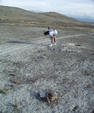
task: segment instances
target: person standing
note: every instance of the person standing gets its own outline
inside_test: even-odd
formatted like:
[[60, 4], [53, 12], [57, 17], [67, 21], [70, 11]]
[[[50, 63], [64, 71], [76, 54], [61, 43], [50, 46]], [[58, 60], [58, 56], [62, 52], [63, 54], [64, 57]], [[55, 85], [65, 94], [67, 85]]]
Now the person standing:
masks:
[[50, 29], [50, 27], [48, 27], [48, 30], [51, 41], [50, 47], [53, 47], [51, 46], [56, 45], [56, 37], [58, 33], [56, 29]]

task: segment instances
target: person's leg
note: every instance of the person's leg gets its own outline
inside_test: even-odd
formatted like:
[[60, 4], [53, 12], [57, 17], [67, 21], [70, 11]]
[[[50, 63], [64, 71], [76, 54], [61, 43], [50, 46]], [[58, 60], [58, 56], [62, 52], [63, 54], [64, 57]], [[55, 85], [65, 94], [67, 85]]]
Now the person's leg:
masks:
[[53, 38], [54, 42], [54, 45], [56, 45], [56, 36], [53, 36], [54, 40]]
[[54, 37], [52, 35], [51, 40], [52, 45], [54, 42]]
[[50, 47], [52, 47], [54, 40], [53, 36], [50, 37], [51, 41]]
[[54, 36], [54, 43], [56, 43], [56, 36]]

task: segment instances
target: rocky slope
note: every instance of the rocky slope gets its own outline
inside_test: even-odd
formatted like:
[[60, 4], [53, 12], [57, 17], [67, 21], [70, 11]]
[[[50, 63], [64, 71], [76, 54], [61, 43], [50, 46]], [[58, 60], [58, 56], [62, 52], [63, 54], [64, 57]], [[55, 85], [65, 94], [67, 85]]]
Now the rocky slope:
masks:
[[[58, 30], [59, 34], [57, 38], [57, 45], [52, 47], [52, 48], [49, 47], [50, 41], [51, 40], [47, 37], [43, 37], [42, 32], [47, 29], [34, 27], [33, 28], [29, 27], [22, 27], [0, 26], [1, 30], [1, 34], [2, 39], [0, 38], [1, 42], [3, 38], [3, 42], [0, 46], [0, 112], [3, 113], [93, 113], [94, 111], [94, 33], [85, 32], [74, 30]], [[58, 100], [56, 102], [50, 103], [45, 102], [40, 100], [41, 99], [36, 98], [36, 94], [47, 89], [53, 90], [53, 91], [57, 92], [58, 96]], [[37, 31], [37, 34], [35, 35], [34, 31]], [[12, 28], [15, 31], [11, 31]], [[7, 31], [5, 36], [5, 34], [4, 29], [6, 32]]]

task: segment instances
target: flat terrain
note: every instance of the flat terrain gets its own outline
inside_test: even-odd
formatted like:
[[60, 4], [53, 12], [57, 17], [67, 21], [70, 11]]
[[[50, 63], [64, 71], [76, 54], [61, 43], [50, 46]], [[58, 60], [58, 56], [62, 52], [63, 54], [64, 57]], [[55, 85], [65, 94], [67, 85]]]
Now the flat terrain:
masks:
[[[89, 32], [85, 31], [68, 29], [69, 30], [58, 30], [59, 34], [57, 37], [57, 45], [51, 48], [49, 47], [50, 41], [49, 37], [43, 35], [43, 32], [47, 30], [46, 28], [36, 27], [28, 27], [0, 25], [0, 113], [93, 113], [94, 109], [94, 33]], [[36, 93], [46, 89], [51, 89], [57, 92], [59, 97], [56, 103], [47, 104], [46, 102], [41, 101], [36, 98]]]

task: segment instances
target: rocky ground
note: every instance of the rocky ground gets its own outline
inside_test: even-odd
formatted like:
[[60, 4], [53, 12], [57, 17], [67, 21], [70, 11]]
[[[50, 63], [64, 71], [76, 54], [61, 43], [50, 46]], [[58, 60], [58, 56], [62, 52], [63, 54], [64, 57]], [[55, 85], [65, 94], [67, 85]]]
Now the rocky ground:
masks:
[[[1, 26], [0, 27], [0, 113], [94, 113], [94, 33], [84, 31], [70, 30], [58, 30], [59, 34], [57, 37], [57, 45], [49, 48], [50, 41], [49, 37], [43, 35], [43, 33], [47, 28], [27, 27]], [[53, 90], [58, 93], [58, 98], [56, 102], [49, 103], [39, 100], [41, 99], [36, 98], [36, 94], [47, 89]]]

